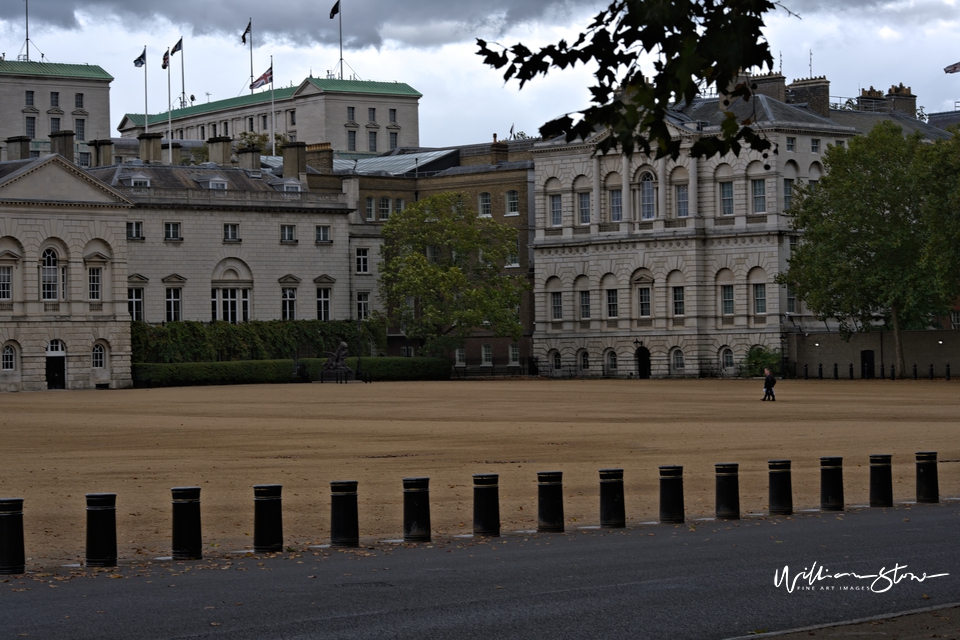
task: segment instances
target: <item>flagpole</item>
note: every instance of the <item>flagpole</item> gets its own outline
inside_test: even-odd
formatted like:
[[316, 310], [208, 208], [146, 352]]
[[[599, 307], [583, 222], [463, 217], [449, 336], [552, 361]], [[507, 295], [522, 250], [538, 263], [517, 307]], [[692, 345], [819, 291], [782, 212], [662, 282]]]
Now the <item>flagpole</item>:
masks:
[[273, 57], [271, 54], [270, 58], [271, 62], [270, 67], [271, 79], [271, 128], [272, 150], [272, 155], [276, 157], [276, 144], [275, 121], [274, 90], [274, 82], [275, 72], [273, 69]]
[[181, 108], [186, 107], [185, 80], [185, 70], [184, 53], [182, 41], [182, 35], [180, 41], [181, 65], [181, 77], [182, 83], [181, 104]]
[[148, 100], [148, 96], [147, 69], [148, 65], [146, 55], [146, 45], [145, 45], [143, 57], [144, 57], [144, 93], [145, 107], [144, 111], [145, 119], [145, 133], [149, 133], [149, 123]]
[[[168, 75], [168, 164], [172, 165], [172, 110], [171, 87], [171, 66], [168, 61], [167, 67]], [[169, 48], [167, 52], [169, 58]]]
[[341, 1], [339, 13], [339, 33], [340, 55], [340, 80], [343, 80], [343, 58], [342, 35], [342, 21], [343, 9], [342, 0]]
[[250, 73], [251, 95], [254, 93], [254, 89], [252, 87], [254, 80], [253, 53], [253, 46], [252, 23], [252, 18], [251, 16], [249, 23], [251, 27], [250, 30]]

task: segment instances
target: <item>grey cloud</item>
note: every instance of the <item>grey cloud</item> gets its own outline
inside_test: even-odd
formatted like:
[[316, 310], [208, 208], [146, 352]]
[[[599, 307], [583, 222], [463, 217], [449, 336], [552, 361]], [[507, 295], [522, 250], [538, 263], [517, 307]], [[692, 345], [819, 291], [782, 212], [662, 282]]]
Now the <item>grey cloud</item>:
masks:
[[[150, 22], [167, 20], [184, 28], [185, 33], [205, 35], [234, 35], [238, 41], [249, 18], [253, 17], [255, 38], [262, 43], [266, 39], [309, 44], [338, 42], [338, 19], [329, 20], [329, 13], [336, 0], [281, 0], [266, 4], [261, 0], [61, 0], [45, 0], [31, 4], [31, 24], [71, 30], [79, 28], [78, 14], [92, 20], [99, 16], [116, 18], [149, 31]], [[344, 44], [352, 48], [379, 47], [385, 39], [395, 39], [408, 46], [428, 48], [449, 42], [468, 41], [476, 37], [494, 38], [508, 27], [520, 24], [569, 24], [572, 11], [602, 7], [605, 3], [595, 0], [577, 2], [571, 0], [389, 0], [342, 0]], [[0, 3], [0, 20], [16, 23], [23, 21], [23, 3], [6, 0]]]
[[955, 20], [960, 18], [960, 7], [947, 5], [941, 0], [915, 0], [911, 2], [896, 2], [889, 0], [783, 0], [783, 6], [801, 16], [831, 14], [836, 15], [838, 19], [847, 19], [854, 17], [862, 20], [885, 21], [895, 21], [900, 24], [924, 24], [934, 20]]

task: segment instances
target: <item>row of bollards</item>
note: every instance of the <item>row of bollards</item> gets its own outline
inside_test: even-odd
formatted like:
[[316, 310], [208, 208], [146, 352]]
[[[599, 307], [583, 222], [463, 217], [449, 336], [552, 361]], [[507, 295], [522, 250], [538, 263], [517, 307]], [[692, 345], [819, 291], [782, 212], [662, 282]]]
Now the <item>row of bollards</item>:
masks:
[[[87, 493], [86, 566], [109, 567], [117, 565], [116, 494], [112, 493]], [[174, 561], [202, 558], [200, 487], [176, 487], [171, 490], [173, 522], [172, 545]], [[254, 485], [254, 551], [260, 554], [283, 551], [282, 484]], [[332, 547], [359, 547], [358, 482], [353, 480], [331, 481], [330, 543]], [[23, 498], [0, 499], [0, 574], [24, 573]], [[428, 543], [431, 539], [429, 477], [403, 478], [403, 541]], [[500, 535], [499, 474], [475, 474], [474, 479], [473, 535], [495, 537]], [[538, 472], [538, 532], [564, 532], [562, 471]], [[600, 469], [600, 526], [605, 529], [626, 527], [623, 469]], [[682, 465], [659, 466], [659, 521], [664, 524], [685, 522]], [[716, 518], [736, 520], [740, 518], [739, 483], [739, 463], [716, 463]], [[792, 515], [793, 511], [791, 460], [769, 460], [769, 515]], [[821, 509], [827, 511], [844, 510], [842, 456], [821, 456]], [[870, 459], [870, 507], [893, 507], [891, 454], [871, 454]], [[916, 452], [916, 498], [919, 503], [939, 503], [937, 452]]]
[[[834, 362], [833, 369], [833, 380], [840, 380], [839, 368], [839, 364]], [[918, 381], [919, 377], [918, 364], [913, 364], [912, 369], [913, 379]], [[889, 371], [889, 378], [896, 381], [896, 372], [895, 365], [891, 364]], [[928, 369], [928, 376], [930, 380], [935, 380], [934, 366], [931, 362]], [[951, 376], [950, 363], [945, 364], [945, 379], [950, 382]], [[824, 380], [823, 364], [819, 362], [817, 375], [820, 380]], [[849, 379], [854, 381], [854, 365], [850, 362], [848, 371]], [[881, 364], [879, 368], [880, 379], [886, 379], [886, 370], [885, 366]], [[809, 380], [809, 375], [808, 364], [804, 364], [803, 375], [803, 380]], [[861, 366], [861, 378], [868, 379], [866, 364]]]

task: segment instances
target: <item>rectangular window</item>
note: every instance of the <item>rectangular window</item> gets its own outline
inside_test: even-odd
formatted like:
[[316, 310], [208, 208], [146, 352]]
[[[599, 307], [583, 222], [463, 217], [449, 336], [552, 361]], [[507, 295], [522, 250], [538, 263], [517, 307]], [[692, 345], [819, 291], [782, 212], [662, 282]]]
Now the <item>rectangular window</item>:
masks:
[[229, 121], [225, 121], [221, 124], [223, 124], [223, 136], [229, 136]]
[[638, 309], [640, 317], [651, 317], [651, 289], [648, 287], [642, 287], [638, 289]]
[[212, 137], [217, 137], [217, 124], [215, 123], [210, 124]]
[[425, 256], [429, 262], [435, 264], [439, 262], [440, 256], [440, 252], [439, 248], [433, 245], [427, 245], [425, 248]]
[[7, 345], [3, 348], [2, 355], [2, 370], [7, 371], [11, 371], [15, 370], [15, 352], [12, 346]]
[[35, 100], [34, 101], [35, 93], [31, 90], [27, 90], [25, 93], [25, 106], [34, 106]]
[[357, 319], [364, 320], [369, 317], [369, 293], [365, 292], [357, 292]]
[[281, 320], [296, 320], [296, 298], [297, 288], [282, 288], [282, 297]]
[[58, 117], [51, 117], [50, 122], [50, 132], [53, 133], [59, 132], [61, 129], [61, 119]]
[[296, 110], [290, 110], [289, 115], [290, 113], [290, 126], [296, 126], [297, 122], [296, 121]]
[[756, 315], [765, 315], [767, 311], [766, 306], [766, 288], [765, 284], [753, 284], [754, 294], [754, 310]]
[[283, 243], [294, 243], [297, 241], [296, 236], [296, 225], [281, 225], [280, 230], [280, 241]]
[[607, 310], [607, 318], [615, 318], [619, 317], [618, 294], [618, 290], [614, 289], [606, 290]]
[[641, 180], [640, 187], [641, 215], [642, 219], [646, 220], [655, 218], [656, 214], [656, 192], [654, 184], [649, 174], [645, 174]]
[[766, 213], [765, 183], [765, 179], [751, 180], [753, 199], [753, 213], [758, 214]]
[[137, 178], [133, 178], [131, 181], [131, 186], [136, 187], [141, 187], [146, 188], [150, 186], [150, 182], [149, 179]]
[[684, 287], [673, 287], [673, 314], [676, 316], [681, 316], [685, 315], [685, 310]]
[[551, 297], [552, 319], [555, 320], [562, 320], [563, 316], [562, 305], [562, 292], [552, 292]]
[[458, 347], [455, 351], [455, 362], [456, 366], [466, 366], [466, 353], [464, 347]]
[[376, 109], [374, 108], [368, 108], [368, 121], [371, 122], [376, 122]]
[[675, 191], [676, 195], [676, 216], [679, 218], [683, 218], [689, 216], [688, 193], [688, 185], [676, 185]]
[[75, 93], [75, 108], [80, 109], [84, 108], [84, 93]]
[[78, 152], [78, 165], [82, 167], [90, 167], [90, 152]]
[[372, 197], [366, 197], [366, 220], [374, 220], [374, 202], [376, 200]]
[[795, 151], [796, 145], [796, 137], [786, 137], [786, 149], [789, 153]]
[[368, 152], [377, 152], [377, 131], [369, 131], [368, 134]]
[[126, 233], [127, 239], [143, 239], [142, 226], [142, 222], [138, 221], [131, 222], [126, 222]]
[[493, 358], [492, 345], [488, 344], [483, 344], [481, 350], [482, 361], [481, 362], [482, 365], [488, 365], [488, 366], [493, 364]]
[[591, 215], [590, 208], [590, 193], [577, 193], [578, 215], [579, 224], [584, 225], [590, 224], [590, 219]]
[[392, 123], [396, 123], [397, 121], [397, 109], [389, 109], [389, 122]]
[[579, 297], [580, 319], [583, 320], [587, 320], [591, 318], [590, 291], [579, 291]]
[[508, 254], [506, 260], [506, 267], [520, 267], [520, 238], [518, 233], [518, 236], [509, 248]]
[[510, 357], [509, 365], [519, 365], [520, 361], [520, 349], [518, 344], [512, 343], [509, 348], [509, 359]]
[[164, 225], [164, 241], [175, 241], [182, 240], [180, 227], [180, 223], [176, 222], [166, 222]]
[[25, 135], [32, 139], [36, 138], [36, 117], [31, 116], [27, 116], [25, 119], [26, 128], [25, 126]]
[[479, 194], [479, 215], [482, 217], [492, 217], [492, 203], [491, 194], [487, 192], [483, 192]]
[[514, 215], [519, 214], [519, 192], [515, 190], [509, 190], [506, 194], [506, 215]]
[[392, 150], [398, 147], [398, 132], [389, 132], [389, 144], [390, 144], [389, 148]]
[[402, 212], [405, 208], [405, 202], [403, 198], [396, 198], [394, 204], [394, 212]]
[[549, 195], [550, 200], [551, 222], [551, 226], [558, 227], [562, 225], [562, 214], [561, 195]]
[[955, 310], [951, 312], [951, 329], [955, 330], [960, 329], [960, 311]]
[[797, 303], [795, 293], [792, 288], [788, 284], [787, 289], [787, 313], [797, 313]]
[[[262, 114], [261, 117], [261, 131], [263, 132], [267, 132], [269, 128], [268, 120], [268, 116], [266, 114]], [[201, 129], [202, 131], [202, 126]]]
[[102, 276], [102, 269], [98, 267], [88, 269], [88, 299], [91, 301], [101, 301]]
[[166, 321], [171, 322], [182, 321], [182, 288], [166, 288], [165, 298], [166, 302]]
[[734, 315], [734, 289], [733, 285], [721, 285], [722, 315]]
[[330, 288], [317, 288], [316, 292], [317, 300], [317, 319], [323, 321], [327, 321], [331, 320], [330, 303], [331, 305], [331, 292]]
[[619, 222], [623, 220], [622, 201], [622, 189], [609, 190], [610, 210], [610, 222]]
[[144, 321], [143, 304], [143, 288], [128, 288], [128, 310], [132, 321]]
[[236, 242], [240, 240], [239, 233], [239, 224], [230, 223], [223, 225], [223, 240], [226, 242]]
[[59, 92], [53, 92], [53, 90], [50, 94], [50, 107], [59, 107]]
[[389, 197], [380, 197], [378, 203], [378, 216], [379, 220], [388, 220], [390, 216], [391, 210], [391, 202]]
[[330, 227], [326, 225], [319, 225], [315, 227], [315, 243], [325, 243], [330, 242]]
[[836, 140], [835, 143], [836, 146], [841, 148], [845, 147], [845, 141], [843, 140]]
[[205, 131], [205, 127], [206, 126], [202, 125], [199, 127], [200, 137], [201, 141], [206, 139]]
[[85, 141], [85, 119], [77, 118], [75, 121], [74, 129], [75, 133], [75, 141]]
[[12, 300], [12, 266], [0, 266], [0, 300]]
[[357, 151], [357, 132], [353, 130], [349, 130], [347, 133], [347, 139], [348, 151]]
[[783, 182], [784, 210], [788, 210], [791, 204], [792, 198], [792, 192], [794, 181], [793, 179], [785, 178]]
[[347, 106], [347, 121], [350, 122], [354, 122], [355, 120], [355, 107], [351, 106]]
[[791, 255], [797, 250], [798, 244], [798, 236], [789, 236], [789, 246]]
[[725, 216], [729, 216], [734, 214], [734, 201], [733, 182], [720, 182], [721, 213]]
[[811, 138], [811, 152], [814, 153], [819, 153], [820, 151], [820, 139], [813, 138], [812, 140]]
[[368, 260], [369, 254], [369, 249], [365, 248], [358, 248], [356, 251], [356, 273], [369, 273], [369, 268]]
[[235, 324], [249, 321], [249, 289], [224, 288], [226, 289], [212, 289], [212, 320], [219, 320]]

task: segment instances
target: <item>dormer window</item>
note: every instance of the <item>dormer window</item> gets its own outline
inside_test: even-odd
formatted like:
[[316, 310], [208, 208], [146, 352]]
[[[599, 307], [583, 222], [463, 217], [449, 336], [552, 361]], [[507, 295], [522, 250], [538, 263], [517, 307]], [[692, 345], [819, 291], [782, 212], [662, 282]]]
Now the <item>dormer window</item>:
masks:
[[221, 175], [213, 175], [215, 176], [197, 178], [196, 181], [201, 187], [201, 188], [213, 190], [227, 190], [227, 180]]
[[287, 192], [300, 192], [300, 185], [296, 184], [287, 184], [285, 185], [284, 186], [284, 191]]
[[150, 180], [142, 178], [134, 178], [132, 181], [132, 187], [150, 187]]
[[226, 181], [222, 181], [210, 180], [208, 189], [222, 190], [226, 190], [227, 186]]

